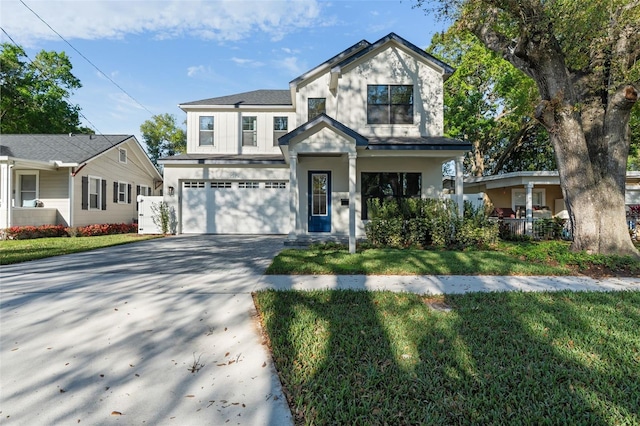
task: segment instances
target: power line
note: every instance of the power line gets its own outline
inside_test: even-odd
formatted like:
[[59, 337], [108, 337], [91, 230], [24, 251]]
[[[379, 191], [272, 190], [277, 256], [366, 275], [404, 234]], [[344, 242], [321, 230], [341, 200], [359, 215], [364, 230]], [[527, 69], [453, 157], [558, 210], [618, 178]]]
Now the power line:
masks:
[[154, 114], [145, 106], [131, 95], [98, 67], [81, 52], [76, 48], [59, 33], [50, 25], [39, 15], [32, 9], [22, 0], [19, 1], [29, 10], [61, 39], [75, 51], [92, 66], [107, 79], [132, 100], [146, 111], [153, 116]]

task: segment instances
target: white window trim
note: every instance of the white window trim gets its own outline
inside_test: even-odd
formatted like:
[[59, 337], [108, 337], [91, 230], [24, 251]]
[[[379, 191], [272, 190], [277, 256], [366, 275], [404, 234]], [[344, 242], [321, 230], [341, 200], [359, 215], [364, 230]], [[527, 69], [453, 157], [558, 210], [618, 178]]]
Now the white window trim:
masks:
[[[128, 182], [118, 181], [118, 204], [128, 204]], [[122, 194], [124, 195], [124, 199], [122, 202], [120, 199], [120, 195]], [[121, 191], [121, 185], [124, 185], [124, 192]]]
[[26, 175], [30, 176], [35, 174], [36, 178], [35, 199], [38, 200], [39, 198], [39, 170], [20, 170], [16, 172], [17, 181], [16, 200], [16, 206], [21, 208], [23, 200], [22, 199], [22, 176]]
[[[197, 136], [197, 146], [200, 148], [212, 148], [216, 146], [216, 137], [215, 133], [216, 129], [216, 116], [213, 114], [201, 114], [197, 116], [197, 127], [198, 131]], [[200, 128], [201, 124], [201, 118], [208, 118], [209, 116], [212, 120], [212, 130], [203, 130]], [[210, 132], [212, 136], [212, 144], [201, 144], [201, 136], [202, 132]]]
[[[119, 162], [123, 164], [127, 164], [128, 162], [128, 156], [127, 149], [123, 148], [119, 148], [118, 153], [119, 158]], [[122, 161], [122, 154], [124, 151], [124, 161]]]
[[[88, 185], [87, 192], [88, 190], [87, 210], [102, 210], [102, 198], [105, 196], [102, 193], [102, 183], [103, 179], [101, 177], [89, 175], [88, 178]], [[98, 182], [97, 203], [96, 207], [91, 207], [92, 184], [91, 186], [92, 180], [97, 180]]]
[[148, 195], [148, 189], [150, 189], [150, 186], [146, 185], [139, 185], [140, 189], [140, 194], [137, 195], [149, 196]]
[[[515, 199], [517, 193], [523, 193], [526, 200], [526, 188], [512, 188], [511, 200], [512, 202], [511, 208], [515, 211], [516, 209], [516, 203]], [[532, 190], [532, 194], [538, 193], [542, 193], [541, 199], [542, 203], [541, 206], [547, 206], [546, 199], [546, 188], [537, 188], [533, 187]], [[535, 203], [532, 205], [536, 205]]]

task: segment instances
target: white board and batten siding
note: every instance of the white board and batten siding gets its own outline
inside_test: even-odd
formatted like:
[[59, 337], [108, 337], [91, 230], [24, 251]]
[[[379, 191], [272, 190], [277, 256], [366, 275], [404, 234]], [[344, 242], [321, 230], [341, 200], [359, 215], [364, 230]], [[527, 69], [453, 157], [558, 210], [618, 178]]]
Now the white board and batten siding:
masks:
[[188, 180], [182, 182], [181, 215], [181, 233], [211, 234], [285, 234], [289, 232], [290, 225], [289, 202], [289, 182], [281, 180], [244, 180], [240, 181], [228, 180]]

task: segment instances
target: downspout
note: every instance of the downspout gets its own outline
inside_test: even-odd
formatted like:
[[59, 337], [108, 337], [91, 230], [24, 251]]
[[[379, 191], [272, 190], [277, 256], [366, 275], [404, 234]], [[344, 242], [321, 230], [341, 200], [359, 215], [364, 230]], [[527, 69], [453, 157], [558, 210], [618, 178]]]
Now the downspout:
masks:
[[70, 172], [68, 177], [69, 181], [68, 187], [69, 195], [68, 200], [69, 198], [69, 207], [68, 226], [73, 228], [74, 224], [74, 180], [75, 174], [85, 165], [83, 165], [74, 173], [72, 168], [69, 169]]

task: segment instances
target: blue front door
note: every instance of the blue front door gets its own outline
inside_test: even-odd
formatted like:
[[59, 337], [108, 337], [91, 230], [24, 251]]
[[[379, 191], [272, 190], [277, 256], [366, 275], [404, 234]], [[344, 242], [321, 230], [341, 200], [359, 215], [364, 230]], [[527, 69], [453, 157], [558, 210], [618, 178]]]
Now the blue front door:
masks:
[[308, 190], [308, 232], [331, 232], [331, 171], [309, 171], [308, 176], [309, 187]]

